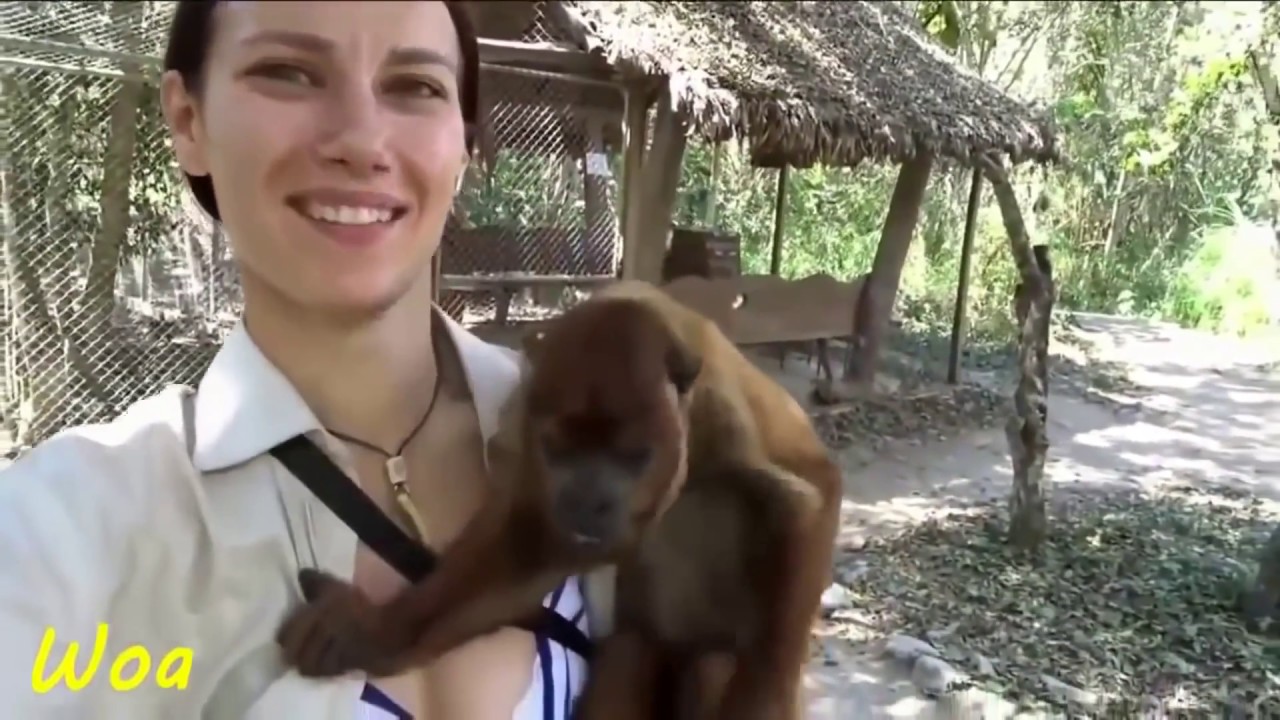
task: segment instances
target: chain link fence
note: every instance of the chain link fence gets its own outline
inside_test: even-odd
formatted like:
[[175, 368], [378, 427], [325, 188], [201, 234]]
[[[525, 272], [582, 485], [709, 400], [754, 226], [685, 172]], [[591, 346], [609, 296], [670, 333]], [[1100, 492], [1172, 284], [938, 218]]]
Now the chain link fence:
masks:
[[[6, 437], [0, 437], [0, 451], [33, 444], [66, 426], [111, 419], [130, 404], [171, 382], [196, 383], [240, 312], [240, 291], [225, 238], [209, 223], [186, 191], [170, 150], [155, 83], [174, 3], [133, 1], [52, 3], [5, 0], [0, 3], [0, 314], [0, 412]], [[621, 247], [616, 224], [620, 170], [619, 91], [607, 85], [486, 64], [481, 80], [487, 114], [480, 152], [468, 175], [440, 256], [445, 279], [535, 276], [545, 280], [614, 276]], [[473, 310], [493, 312], [493, 294], [482, 292], [441, 298], [453, 313], [470, 297]], [[537, 42], [555, 38], [539, 11], [521, 39]]]
[[[441, 253], [442, 305], [469, 323], [491, 318], [504, 290], [526, 289], [533, 300], [554, 306], [563, 287], [588, 278], [614, 278], [622, 257], [618, 215], [622, 144], [620, 123], [624, 99], [620, 88], [611, 84], [558, 74], [485, 64], [481, 72], [481, 104], [484, 114], [478, 154], [465, 181], [453, 222], [445, 234]], [[525, 42], [563, 41], [539, 4], [519, 39]]]
[[190, 200], [172, 159], [155, 83], [172, 4], [143, 2], [0, 3], [0, 221], [2, 298], [0, 404], [9, 447], [35, 444], [67, 425], [105, 420], [170, 382], [195, 383], [216, 351], [223, 333], [233, 324], [239, 307], [238, 287], [224, 241]]

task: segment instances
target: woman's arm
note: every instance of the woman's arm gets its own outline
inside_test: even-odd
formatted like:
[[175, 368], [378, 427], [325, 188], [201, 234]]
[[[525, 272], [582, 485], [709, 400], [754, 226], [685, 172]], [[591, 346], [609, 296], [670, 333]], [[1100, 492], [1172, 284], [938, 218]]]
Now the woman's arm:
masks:
[[148, 501], [145, 490], [147, 462], [137, 437], [117, 437], [120, 428], [98, 426], [66, 432], [47, 441], [0, 473], [0, 639], [0, 696], [11, 709], [6, 716], [28, 719], [93, 716], [93, 707], [108, 702], [110, 668], [115, 656], [129, 644], [128, 637], [110, 636], [110, 603], [129, 572], [129, 560]]

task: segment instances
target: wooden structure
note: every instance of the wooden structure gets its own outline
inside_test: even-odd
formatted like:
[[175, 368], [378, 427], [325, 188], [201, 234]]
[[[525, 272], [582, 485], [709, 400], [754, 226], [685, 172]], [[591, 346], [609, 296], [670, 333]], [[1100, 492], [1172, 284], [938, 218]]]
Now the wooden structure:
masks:
[[[1052, 162], [1058, 156], [1056, 132], [1047, 119], [963, 67], [921, 31], [917, 20], [896, 4], [876, 2], [563, 2], [478, 3], [482, 15], [508, 19], [519, 11], [541, 16], [550, 35], [539, 43], [485, 42], [485, 61], [571, 76], [620, 88], [620, 95], [584, 90], [581, 100], [617, 121], [623, 156], [621, 194], [622, 277], [660, 280], [686, 141], [694, 136], [713, 143], [742, 139], [756, 166], [780, 168], [779, 191], [786, 186], [785, 168], [853, 166], [868, 160], [902, 165], [873, 266], [857, 298], [846, 305], [858, 362], [845, 365], [860, 380], [871, 377], [930, 175], [937, 161], [973, 166], [977, 156], [992, 155], [1012, 161]], [[780, 265], [782, 227], [775, 230], [774, 271]], [[778, 219], [786, 207], [779, 196]], [[493, 25], [482, 21], [482, 35]]]
[[622, 154], [623, 89], [610, 78], [607, 64], [558, 41], [564, 35], [555, 31], [558, 6], [531, 2], [473, 3], [470, 8], [481, 37], [480, 130], [478, 152], [466, 177], [436, 261], [442, 305], [456, 315], [465, 306], [493, 297], [496, 322], [505, 323], [513, 296], [523, 290], [558, 292], [565, 286], [609, 282], [617, 276], [621, 247], [612, 159]]
[[865, 276], [843, 282], [823, 273], [795, 280], [789, 280], [773, 275], [752, 275], [709, 279], [693, 276], [685, 276], [663, 284], [664, 289], [676, 299], [713, 319], [736, 344], [743, 346], [812, 346], [817, 357], [819, 373], [830, 381], [834, 379], [829, 356], [829, 341], [833, 339], [850, 339], [855, 329], [850, 321], [859, 300]]
[[[865, 277], [843, 282], [825, 274], [818, 274], [791, 281], [771, 275], [754, 275], [708, 278], [688, 274], [660, 286], [675, 299], [707, 316], [721, 327], [731, 340], [743, 346], [814, 345], [820, 373], [830, 380], [834, 377], [829, 356], [829, 339], [848, 339], [854, 330], [850, 322], [849, 308], [856, 307]], [[476, 328], [476, 332], [487, 339], [514, 347], [525, 333], [537, 331], [538, 322], [518, 326]]]
[[686, 228], [675, 228], [672, 232], [670, 243], [663, 260], [662, 281], [667, 282], [682, 276], [694, 276], [706, 278], [731, 278], [741, 276], [741, 240], [737, 234], [723, 234], [711, 231]]

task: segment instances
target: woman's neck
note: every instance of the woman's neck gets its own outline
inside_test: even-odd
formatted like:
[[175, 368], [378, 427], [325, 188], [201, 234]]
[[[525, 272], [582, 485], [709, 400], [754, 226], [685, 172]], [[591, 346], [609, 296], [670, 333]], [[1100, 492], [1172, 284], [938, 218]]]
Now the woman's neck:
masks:
[[432, 294], [429, 280], [423, 280], [385, 312], [357, 321], [332, 319], [332, 315], [305, 311], [269, 291], [252, 294], [246, 285], [245, 327], [265, 356], [289, 379], [323, 426], [395, 453], [427, 412], [437, 377], [432, 328]]

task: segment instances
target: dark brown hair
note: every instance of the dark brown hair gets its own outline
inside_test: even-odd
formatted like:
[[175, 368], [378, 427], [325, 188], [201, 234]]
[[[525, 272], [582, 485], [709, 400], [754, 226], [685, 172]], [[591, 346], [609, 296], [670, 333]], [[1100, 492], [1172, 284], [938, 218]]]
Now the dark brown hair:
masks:
[[[164, 70], [176, 70], [181, 76], [188, 91], [198, 95], [202, 89], [205, 67], [214, 32], [214, 13], [219, 0], [179, 0], [170, 27], [163, 63]], [[469, 14], [460, 0], [443, 0], [456, 29], [462, 64], [458, 80], [460, 105], [466, 133], [466, 147], [469, 154], [473, 151], [478, 115], [479, 57], [475, 29]], [[221, 220], [210, 176], [194, 176], [184, 173], [189, 187], [200, 206], [216, 220]]]

